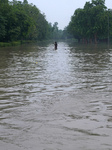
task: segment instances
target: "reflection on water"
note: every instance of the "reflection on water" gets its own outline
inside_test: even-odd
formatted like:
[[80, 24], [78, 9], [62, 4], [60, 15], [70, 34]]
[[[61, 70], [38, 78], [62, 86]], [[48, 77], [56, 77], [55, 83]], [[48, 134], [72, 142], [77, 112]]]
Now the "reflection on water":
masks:
[[111, 140], [112, 136], [112, 95], [111, 97], [112, 89], [112, 48], [108, 49], [106, 45], [88, 45], [68, 44], [64, 42], [59, 42], [57, 50], [54, 50], [53, 44], [36, 45], [27, 45], [9, 48], [0, 48], [0, 124], [0, 144], [1, 150], [9, 149], [20, 150], [61, 150], [97, 150], [95, 149], [104, 150], [110, 150], [112, 146]]

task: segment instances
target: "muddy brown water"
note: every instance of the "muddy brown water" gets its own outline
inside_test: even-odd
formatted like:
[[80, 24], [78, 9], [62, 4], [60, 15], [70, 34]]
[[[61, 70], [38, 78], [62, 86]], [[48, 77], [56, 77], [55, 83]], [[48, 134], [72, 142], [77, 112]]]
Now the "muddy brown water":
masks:
[[5, 48], [0, 48], [0, 150], [72, 150], [112, 150], [112, 46], [108, 49], [106, 45], [87, 45], [69, 44], [65, 42], [58, 42], [58, 49], [54, 51], [54, 47], [52, 43], [46, 44], [41, 44], [27, 45]]

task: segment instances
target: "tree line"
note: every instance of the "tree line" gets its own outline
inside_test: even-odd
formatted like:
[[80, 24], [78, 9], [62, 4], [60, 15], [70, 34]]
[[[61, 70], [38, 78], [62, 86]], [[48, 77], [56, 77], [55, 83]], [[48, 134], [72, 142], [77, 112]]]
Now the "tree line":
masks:
[[0, 42], [6, 42], [15, 41], [22, 40], [20, 41], [27, 40], [40, 40], [53, 39], [57, 39], [62, 37], [62, 30], [59, 30], [58, 28], [58, 24], [56, 21], [53, 25], [47, 21], [45, 15], [41, 13], [41, 12], [36, 6], [32, 4], [28, 4], [28, 2], [27, 0], [23, 0], [23, 2], [15, 0], [14, 0], [10, 2], [7, 0], [0, 0]]
[[112, 38], [112, 10], [107, 9], [105, 5], [105, 0], [91, 0], [91, 2], [86, 2], [83, 9], [80, 8], [76, 9], [67, 27], [66, 26], [64, 30], [59, 30], [57, 21], [56, 23], [55, 21], [53, 25], [46, 20], [46, 18], [45, 14], [42, 14], [40, 10], [34, 5], [32, 4], [28, 4], [28, 0], [23, 0], [23, 2], [15, 0], [10, 1], [8, 0], [0, 0], [0, 42], [5, 42], [29, 40], [45, 40], [52, 39], [56, 40], [60, 39], [73, 38], [77, 39], [79, 42], [82, 41], [87, 43], [89, 42], [93, 42], [97, 43], [99, 41], [108, 41], [111, 36]]
[[80, 42], [82, 39], [82, 41], [87, 43], [88, 42], [93, 42], [93, 40], [96, 44], [99, 41], [108, 41], [110, 37], [111, 35], [112, 37], [112, 10], [107, 9], [107, 7], [105, 5], [105, 0], [93, 0], [90, 2], [86, 2], [84, 6], [85, 7], [81, 9], [81, 8], [76, 9], [73, 15], [69, 24], [66, 29], [66, 32], [70, 34]]

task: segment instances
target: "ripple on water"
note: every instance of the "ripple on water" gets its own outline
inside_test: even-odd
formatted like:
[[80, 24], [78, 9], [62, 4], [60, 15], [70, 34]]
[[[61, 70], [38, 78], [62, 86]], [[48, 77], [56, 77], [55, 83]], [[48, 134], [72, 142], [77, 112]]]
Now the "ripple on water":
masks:
[[89, 47], [89, 49], [84, 45], [69, 46], [67, 43], [61, 42], [58, 45], [58, 49], [56, 52], [52, 44], [45, 46], [39, 46], [35, 45], [31, 46], [30, 45], [21, 47], [19, 50], [11, 49], [5, 52], [5, 51], [0, 50], [1, 56], [0, 64], [0, 136], [0, 145], [3, 150], [8, 148], [18, 150], [22, 149], [33, 150], [39, 149], [42, 150], [58, 149], [63, 150], [74, 150], [74, 147], [81, 150], [85, 150], [89, 149], [93, 150], [98, 149], [100, 150], [111, 149], [112, 145], [111, 141], [112, 137], [112, 104], [111, 100], [112, 86], [111, 77], [112, 73], [111, 69], [112, 63], [112, 52], [102, 48], [96, 47]]

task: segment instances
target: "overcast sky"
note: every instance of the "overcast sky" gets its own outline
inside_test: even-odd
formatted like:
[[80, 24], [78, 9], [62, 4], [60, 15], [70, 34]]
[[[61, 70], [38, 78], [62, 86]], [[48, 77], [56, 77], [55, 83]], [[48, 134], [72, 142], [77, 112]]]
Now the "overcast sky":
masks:
[[[89, 1], [91, 2], [91, 0], [28, 0], [29, 5], [31, 3], [35, 5], [40, 9], [41, 13], [45, 13], [47, 21], [53, 24], [54, 22], [58, 22], [58, 25], [59, 29], [64, 29], [64, 27], [66, 27], [70, 21], [70, 19], [74, 12], [77, 8], [83, 8], [86, 2]], [[106, 8], [111, 8], [112, 10], [112, 0], [105, 0], [105, 5], [108, 7]]]

